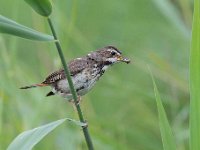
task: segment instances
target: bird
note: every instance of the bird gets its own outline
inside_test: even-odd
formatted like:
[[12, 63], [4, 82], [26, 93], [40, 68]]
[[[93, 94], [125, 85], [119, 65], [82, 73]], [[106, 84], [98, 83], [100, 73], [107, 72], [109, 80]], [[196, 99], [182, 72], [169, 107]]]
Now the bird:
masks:
[[[78, 96], [80, 97], [86, 94], [93, 88], [95, 84], [105, 72], [108, 68], [117, 63], [121, 62], [130, 63], [130, 59], [126, 58], [122, 56], [122, 52], [115, 47], [113, 46], [105, 46], [107, 47], [100, 48], [95, 51], [90, 52], [90, 53], [85, 56], [71, 60], [67, 65], [69, 69], [70, 75], [72, 79], [73, 84]], [[33, 84], [29, 86], [25, 86], [20, 88], [21, 89], [27, 89], [37, 87], [44, 87], [49, 86], [53, 89], [48, 93], [46, 94], [47, 98], [49, 96], [57, 95], [56, 94], [61, 96], [69, 101], [73, 99], [73, 97], [70, 91], [69, 85], [63, 68], [52, 73], [48, 76], [46, 77], [44, 81], [38, 84]]]

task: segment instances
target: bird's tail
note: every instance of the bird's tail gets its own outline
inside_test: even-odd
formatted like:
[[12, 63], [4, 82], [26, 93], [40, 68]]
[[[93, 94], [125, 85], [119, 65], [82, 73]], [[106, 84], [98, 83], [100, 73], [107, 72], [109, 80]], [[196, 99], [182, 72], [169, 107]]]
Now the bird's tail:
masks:
[[39, 84], [35, 84], [28, 86], [21, 87], [20, 89], [26, 89], [38, 87], [48, 86], [48, 84], [45, 84], [41, 83]]

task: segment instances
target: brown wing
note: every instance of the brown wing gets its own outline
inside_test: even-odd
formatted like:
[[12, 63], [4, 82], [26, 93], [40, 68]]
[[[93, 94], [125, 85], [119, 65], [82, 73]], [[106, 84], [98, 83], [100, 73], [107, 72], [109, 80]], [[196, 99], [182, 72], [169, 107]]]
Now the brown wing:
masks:
[[[69, 62], [68, 65], [68, 66], [71, 76], [73, 76], [78, 73], [82, 71], [82, 70], [88, 66], [87, 59], [81, 58], [77, 58], [79, 59], [75, 59]], [[48, 84], [52, 84], [58, 81], [66, 78], [64, 71], [64, 69], [60, 69], [60, 70], [54, 72], [49, 75], [42, 83]]]
[[71, 75], [72, 76], [73, 76], [80, 72], [88, 66], [88, 62], [87, 58], [80, 58], [73, 60], [71, 62], [70, 61], [68, 65]]
[[47, 84], [51, 84], [56, 82], [57, 81], [65, 78], [64, 70], [62, 69], [59, 70], [54, 72], [49, 75], [42, 83]]

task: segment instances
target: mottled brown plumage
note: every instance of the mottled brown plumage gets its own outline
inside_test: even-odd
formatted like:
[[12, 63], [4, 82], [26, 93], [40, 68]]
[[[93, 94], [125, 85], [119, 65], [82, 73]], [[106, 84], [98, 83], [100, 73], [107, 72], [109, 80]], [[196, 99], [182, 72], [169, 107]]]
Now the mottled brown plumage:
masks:
[[[87, 59], [82, 58], [80, 59], [75, 59], [69, 62], [68, 66], [71, 76], [73, 76], [82, 71], [82, 70], [88, 66], [88, 63]], [[47, 84], [51, 84], [57, 81], [65, 78], [65, 76], [64, 69], [60, 69], [60, 70], [54, 72], [49, 75], [42, 83]]]
[[[81, 58], [77, 58], [69, 62], [67, 65], [69, 69], [72, 79], [73, 83], [78, 95], [81, 96], [87, 93], [94, 85], [104, 73], [107, 69], [110, 66], [117, 62], [124, 62], [129, 63], [130, 61], [129, 59], [123, 58], [120, 51], [116, 48], [112, 46], [108, 46], [103, 48], [102, 48], [88, 54], [88, 55]], [[67, 80], [63, 69], [58, 70], [52, 73], [40, 84], [36, 84], [29, 86], [22, 87], [21, 89], [24, 89], [41, 86], [50, 86], [52, 87], [52, 91], [51, 91], [46, 95], [48, 96], [55, 95], [53, 94], [58, 94], [68, 99], [68, 100], [72, 99], [72, 95], [71, 95]]]

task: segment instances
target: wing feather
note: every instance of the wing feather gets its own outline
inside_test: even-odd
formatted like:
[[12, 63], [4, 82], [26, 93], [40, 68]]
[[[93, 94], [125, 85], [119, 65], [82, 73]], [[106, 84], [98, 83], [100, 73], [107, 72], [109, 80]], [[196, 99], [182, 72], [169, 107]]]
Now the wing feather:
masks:
[[[80, 72], [89, 65], [88, 64], [88, 63], [86, 58], [77, 58], [79, 59], [75, 59], [69, 62], [68, 65], [68, 66], [71, 76], [73, 76]], [[60, 70], [54, 72], [49, 75], [42, 83], [48, 84], [52, 84], [58, 81], [66, 78], [64, 71], [64, 69], [60, 69]]]

